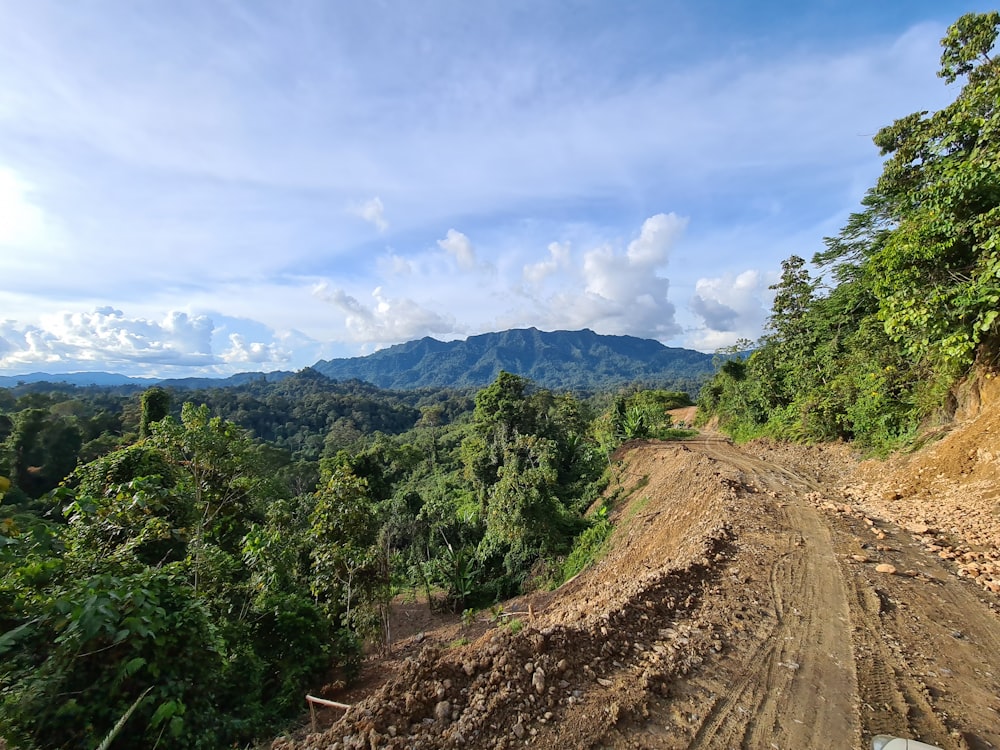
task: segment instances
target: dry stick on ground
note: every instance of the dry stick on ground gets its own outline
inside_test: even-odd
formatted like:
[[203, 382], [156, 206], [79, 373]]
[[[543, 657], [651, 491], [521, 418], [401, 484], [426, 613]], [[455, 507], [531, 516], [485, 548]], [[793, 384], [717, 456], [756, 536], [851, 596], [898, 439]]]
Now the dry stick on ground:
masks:
[[350, 705], [312, 696], [307, 694], [306, 699], [309, 704], [311, 720], [311, 728], [314, 733], [317, 731], [315, 707], [316, 704], [346, 710], [351, 709]]

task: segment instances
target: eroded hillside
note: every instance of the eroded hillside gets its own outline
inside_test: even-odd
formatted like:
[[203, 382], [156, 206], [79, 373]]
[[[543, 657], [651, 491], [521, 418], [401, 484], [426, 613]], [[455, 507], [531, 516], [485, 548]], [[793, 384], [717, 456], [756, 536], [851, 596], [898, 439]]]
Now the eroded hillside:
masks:
[[990, 441], [999, 425], [993, 386], [984, 386], [980, 404], [953, 433], [920, 454], [886, 464], [856, 463], [844, 446], [808, 448], [757, 443], [741, 449], [717, 437], [677, 444], [634, 444], [620, 456], [624, 498], [612, 513], [617, 526], [606, 558], [556, 591], [509, 603], [506, 610], [520, 612], [521, 630], [498, 623], [467, 644], [429, 632], [397, 644], [400, 660], [385, 663], [385, 671], [342, 717], [322, 732], [274, 742], [280, 748], [457, 747], [860, 748], [877, 732], [916, 738], [948, 749], [1000, 747], [1000, 625], [995, 588], [1000, 585], [997, 480], [998, 455]]

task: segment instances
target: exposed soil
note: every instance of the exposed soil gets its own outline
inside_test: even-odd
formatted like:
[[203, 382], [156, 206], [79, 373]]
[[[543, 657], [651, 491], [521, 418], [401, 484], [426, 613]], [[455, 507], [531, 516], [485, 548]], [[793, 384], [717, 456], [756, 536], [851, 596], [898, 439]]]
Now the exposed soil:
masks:
[[323, 731], [274, 741], [282, 750], [416, 747], [537, 748], [862, 748], [879, 732], [921, 740], [948, 750], [1000, 748], [1000, 443], [1000, 387], [984, 380], [976, 390], [976, 402], [944, 438], [920, 452], [886, 462], [859, 462], [845, 446], [804, 447], [759, 443], [738, 447], [713, 434], [682, 443], [633, 443], [619, 454], [625, 497], [611, 513], [617, 527], [605, 559], [558, 589], [509, 602], [500, 625], [483, 616], [469, 629], [453, 618], [440, 626], [411, 608], [418, 635], [400, 631], [393, 659], [372, 662], [362, 689], [327, 694], [354, 706]]

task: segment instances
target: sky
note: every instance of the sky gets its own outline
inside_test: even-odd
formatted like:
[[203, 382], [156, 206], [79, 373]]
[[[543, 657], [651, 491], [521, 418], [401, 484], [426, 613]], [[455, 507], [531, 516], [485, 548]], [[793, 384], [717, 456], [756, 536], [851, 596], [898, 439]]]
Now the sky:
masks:
[[958, 93], [937, 77], [941, 36], [961, 14], [991, 10], [987, 3], [944, 0], [686, 0], [79, 0], [0, 0], [0, 373], [107, 371], [158, 378], [299, 369], [322, 359], [357, 356], [425, 336], [451, 341], [484, 332], [530, 327], [636, 336], [708, 352], [761, 334], [782, 260], [794, 254], [808, 259], [842, 226], [882, 170], [872, 138], [880, 128], [913, 111], [941, 109]]

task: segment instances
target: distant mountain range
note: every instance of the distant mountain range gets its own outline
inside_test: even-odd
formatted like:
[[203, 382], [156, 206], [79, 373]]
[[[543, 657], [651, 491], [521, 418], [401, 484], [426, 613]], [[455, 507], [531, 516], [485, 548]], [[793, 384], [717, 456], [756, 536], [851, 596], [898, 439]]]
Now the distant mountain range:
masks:
[[160, 379], [131, 377], [115, 373], [101, 372], [49, 373], [42, 372], [36, 372], [27, 374], [12, 376], [0, 376], [0, 387], [8, 388], [23, 384], [28, 384], [41, 382], [54, 383], [64, 383], [76, 386], [97, 386], [114, 387], [126, 385], [147, 386], [159, 383]]
[[405, 389], [424, 387], [480, 387], [491, 383], [502, 369], [526, 377], [543, 386], [555, 389], [599, 389], [637, 382], [645, 385], [694, 391], [712, 374], [712, 355], [686, 349], [666, 347], [658, 341], [627, 336], [599, 335], [590, 330], [545, 332], [531, 328], [476, 335], [462, 341], [442, 342], [429, 337], [394, 346], [367, 356], [317, 362], [314, 369], [333, 379], [360, 379], [384, 388]]
[[52, 373], [39, 372], [14, 376], [0, 376], [0, 387], [7, 388], [19, 385], [42, 382], [53, 383], [64, 383], [75, 386], [119, 387], [130, 386], [145, 388], [154, 385], [160, 385], [166, 387], [193, 389], [235, 386], [258, 380], [273, 382], [281, 380], [293, 374], [286, 371], [276, 371], [270, 373], [256, 372], [240, 373], [224, 378], [197, 377], [166, 379], [127, 376], [115, 373], [100, 372]]
[[[361, 380], [383, 388], [405, 390], [424, 387], [481, 387], [492, 382], [502, 369], [528, 378], [540, 385], [552, 389], [597, 390], [633, 383], [695, 393], [712, 372], [712, 355], [686, 349], [667, 347], [657, 341], [627, 336], [599, 335], [590, 330], [545, 332], [532, 328], [477, 335], [462, 341], [443, 342], [427, 337], [395, 346], [361, 357], [318, 361], [313, 369], [334, 380]], [[20, 376], [0, 376], [0, 387], [12, 387], [22, 383], [48, 382], [110, 387], [159, 385], [187, 389], [236, 386], [257, 380], [280, 381], [293, 373], [279, 371], [270, 373], [244, 373], [217, 379], [201, 377], [173, 379], [134, 378], [106, 372], [55, 374], [38, 372]]]

